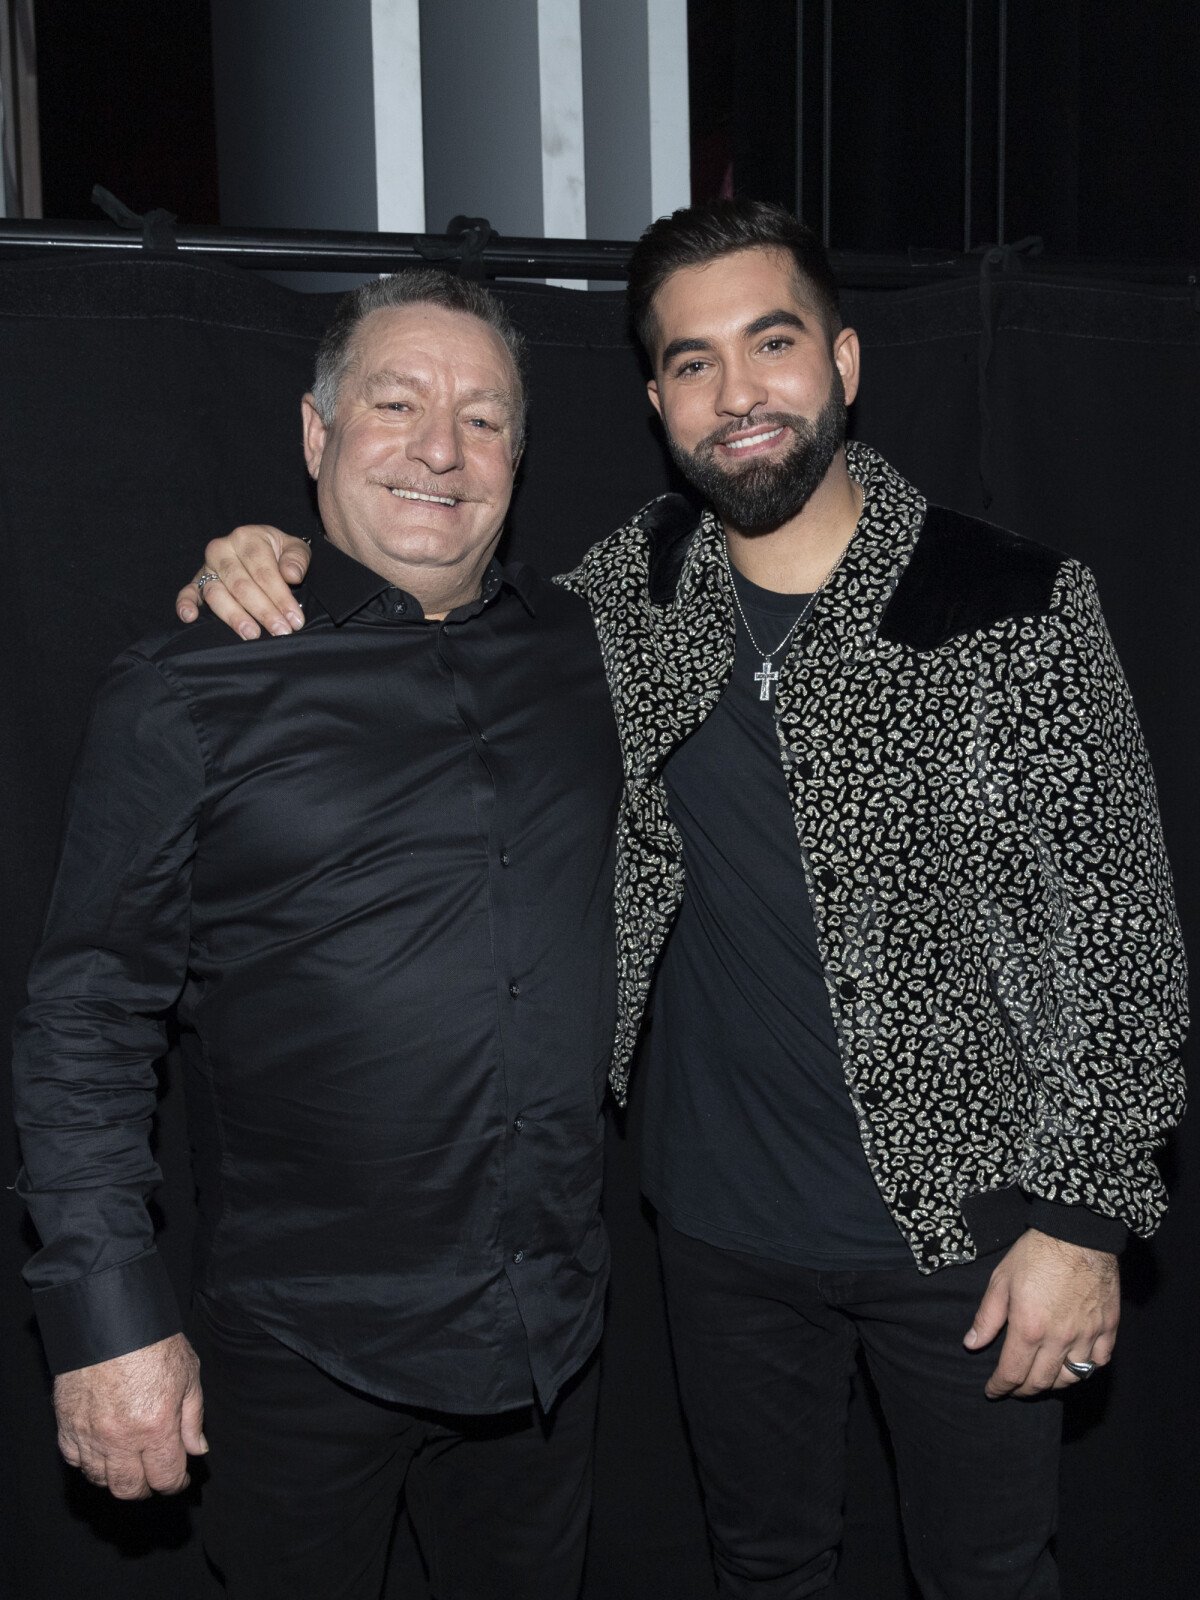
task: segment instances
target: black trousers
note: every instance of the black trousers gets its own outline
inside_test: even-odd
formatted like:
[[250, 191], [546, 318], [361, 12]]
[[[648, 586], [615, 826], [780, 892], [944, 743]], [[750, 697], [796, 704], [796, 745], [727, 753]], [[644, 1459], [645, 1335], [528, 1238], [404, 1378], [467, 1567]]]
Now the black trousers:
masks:
[[914, 1270], [821, 1273], [714, 1247], [686, 1236], [658, 1218], [659, 1242], [680, 1391], [700, 1474], [720, 1594], [740, 1600], [786, 1600], [836, 1593], [836, 1558], [842, 1532], [848, 1406], [852, 1371], [860, 1346], [881, 1401], [896, 1457], [904, 1528], [911, 1565], [925, 1600], [1059, 1600], [1057, 1572], [1049, 1547], [1055, 1524], [1062, 1409], [1058, 1397], [988, 1401], [983, 1392], [1000, 1344], [974, 1354], [961, 1345], [998, 1256], [923, 1276]]
[[191, 1331], [200, 1358], [210, 1456], [201, 1507], [205, 1549], [233, 1600], [379, 1600], [397, 1508], [403, 1499], [420, 1545], [435, 1600], [573, 1600], [580, 1588], [591, 1494], [598, 1365], [595, 1356], [566, 1386], [548, 1419], [532, 1406], [499, 1416], [468, 1417], [395, 1406], [349, 1388], [227, 1308], [198, 1301]]

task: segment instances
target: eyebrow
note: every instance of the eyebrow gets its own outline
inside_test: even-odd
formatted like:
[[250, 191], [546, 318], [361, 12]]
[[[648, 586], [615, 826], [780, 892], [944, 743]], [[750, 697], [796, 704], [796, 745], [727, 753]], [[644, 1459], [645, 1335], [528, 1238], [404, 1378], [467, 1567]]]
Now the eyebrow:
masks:
[[[776, 308], [756, 318], [742, 330], [742, 337], [747, 339], [755, 337], [773, 327], [781, 326], [792, 327], [802, 330], [806, 327], [804, 320], [793, 312], [780, 308]], [[664, 367], [681, 355], [696, 352], [703, 352], [711, 348], [710, 341], [700, 338], [680, 338], [669, 343], [663, 350], [660, 361]]]
[[[371, 373], [364, 379], [363, 390], [368, 397], [384, 391], [396, 389], [409, 389], [419, 394], [429, 393], [430, 386], [425, 379], [416, 374], [402, 373], [389, 369], [381, 369]], [[503, 389], [481, 387], [468, 391], [462, 398], [462, 403], [466, 405], [493, 403], [503, 408], [510, 416], [515, 415], [516, 408], [513, 396]]]

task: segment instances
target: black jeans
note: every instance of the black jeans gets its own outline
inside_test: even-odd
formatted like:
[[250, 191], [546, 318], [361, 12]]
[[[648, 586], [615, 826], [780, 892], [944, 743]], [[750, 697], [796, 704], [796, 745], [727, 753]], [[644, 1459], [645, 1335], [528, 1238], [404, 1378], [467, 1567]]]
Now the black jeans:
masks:
[[961, 1344], [999, 1255], [922, 1277], [915, 1269], [821, 1273], [714, 1247], [681, 1234], [659, 1217], [659, 1243], [681, 1396], [699, 1469], [720, 1594], [740, 1600], [797, 1600], [806, 1595], [833, 1594], [844, 1497], [847, 1414], [852, 1370], [860, 1346], [878, 1391], [896, 1457], [904, 1528], [910, 1560], [925, 1600], [1057, 1600], [1060, 1589], [1049, 1544], [1056, 1524], [1061, 1409], [1057, 1398], [987, 1400], [983, 1391], [1001, 1342], [973, 1354]]
[[434, 1600], [574, 1600], [580, 1587], [590, 1504], [598, 1367], [595, 1357], [569, 1382], [548, 1419], [533, 1407], [496, 1416], [467, 1417], [406, 1408], [375, 1399], [335, 1380], [228, 1308], [198, 1301], [191, 1334], [201, 1359], [209, 1476], [203, 1492], [202, 1525], [205, 1548], [233, 1600], [379, 1600], [397, 1506], [404, 1501], [426, 1562]]

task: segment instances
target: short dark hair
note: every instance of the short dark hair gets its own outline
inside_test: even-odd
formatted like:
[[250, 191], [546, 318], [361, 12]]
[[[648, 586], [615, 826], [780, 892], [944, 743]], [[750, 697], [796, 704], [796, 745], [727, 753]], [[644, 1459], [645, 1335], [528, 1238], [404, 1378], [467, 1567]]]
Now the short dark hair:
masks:
[[653, 308], [654, 298], [667, 279], [680, 269], [702, 266], [725, 255], [752, 248], [777, 249], [791, 256], [800, 283], [812, 290], [830, 338], [841, 328], [838, 289], [824, 246], [813, 231], [779, 204], [747, 199], [724, 199], [702, 202], [657, 219], [642, 234], [630, 258], [627, 286], [627, 305], [631, 327], [653, 365], [658, 330]]
[[339, 388], [351, 363], [352, 340], [360, 323], [374, 311], [426, 304], [472, 315], [492, 329], [506, 346], [514, 367], [515, 381], [514, 454], [520, 450], [524, 439], [526, 411], [524, 384], [527, 345], [498, 298], [480, 283], [437, 268], [414, 268], [364, 284], [342, 296], [317, 349], [312, 390], [314, 407], [326, 426], [333, 422]]

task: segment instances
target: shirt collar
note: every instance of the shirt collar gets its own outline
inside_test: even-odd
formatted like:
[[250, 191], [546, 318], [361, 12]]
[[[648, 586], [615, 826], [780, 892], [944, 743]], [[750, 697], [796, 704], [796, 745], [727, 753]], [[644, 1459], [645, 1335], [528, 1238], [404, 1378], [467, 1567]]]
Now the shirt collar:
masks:
[[[387, 591], [402, 595], [410, 604], [413, 618], [422, 616], [421, 604], [411, 594], [388, 583], [387, 579], [339, 549], [325, 536], [313, 542], [311, 564], [303, 586], [321, 605], [335, 625], [339, 626]], [[481, 599], [458, 608], [451, 615], [456, 618], [465, 618], [491, 603], [503, 587], [512, 589], [532, 616], [536, 613], [537, 574], [523, 562], [501, 564], [494, 556], [484, 571]]]

